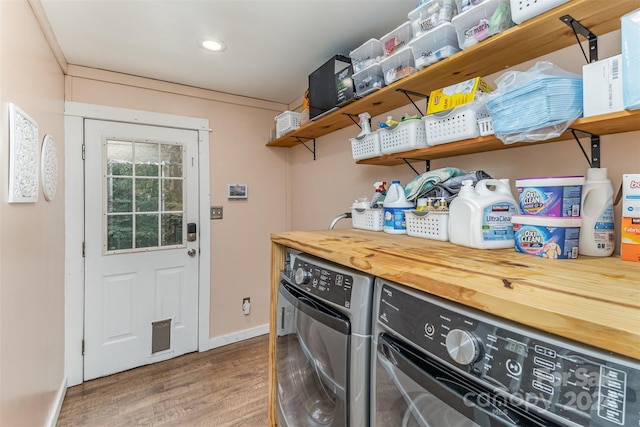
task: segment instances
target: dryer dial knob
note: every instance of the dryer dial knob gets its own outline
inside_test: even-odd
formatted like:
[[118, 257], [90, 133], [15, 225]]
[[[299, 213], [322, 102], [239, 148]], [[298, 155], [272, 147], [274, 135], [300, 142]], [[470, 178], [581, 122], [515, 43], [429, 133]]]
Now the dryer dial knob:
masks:
[[449, 354], [454, 361], [462, 365], [468, 365], [478, 360], [480, 353], [480, 343], [471, 333], [458, 329], [453, 329], [446, 335], [446, 348]]
[[309, 283], [311, 279], [311, 273], [307, 271], [306, 271], [302, 268], [300, 267], [296, 269], [294, 277], [295, 283], [299, 285]]

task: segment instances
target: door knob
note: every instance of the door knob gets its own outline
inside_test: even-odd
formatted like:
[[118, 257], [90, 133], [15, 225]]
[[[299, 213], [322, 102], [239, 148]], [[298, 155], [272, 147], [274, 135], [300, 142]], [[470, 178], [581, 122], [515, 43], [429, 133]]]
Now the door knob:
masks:
[[195, 257], [196, 255], [196, 250], [194, 249], [189, 249], [188, 251], [188, 255], [191, 257]]

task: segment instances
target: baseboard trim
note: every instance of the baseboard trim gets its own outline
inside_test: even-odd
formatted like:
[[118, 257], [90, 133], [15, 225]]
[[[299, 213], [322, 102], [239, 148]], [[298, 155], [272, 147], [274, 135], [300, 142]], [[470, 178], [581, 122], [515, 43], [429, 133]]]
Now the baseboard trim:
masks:
[[230, 344], [236, 342], [252, 338], [269, 333], [269, 324], [265, 324], [256, 327], [225, 335], [217, 337], [214, 337], [209, 340], [209, 349], [215, 348]]
[[56, 394], [54, 402], [52, 403], [46, 425], [48, 427], [56, 427], [57, 422], [66, 393], [67, 387], [67, 377], [64, 377], [60, 386]]

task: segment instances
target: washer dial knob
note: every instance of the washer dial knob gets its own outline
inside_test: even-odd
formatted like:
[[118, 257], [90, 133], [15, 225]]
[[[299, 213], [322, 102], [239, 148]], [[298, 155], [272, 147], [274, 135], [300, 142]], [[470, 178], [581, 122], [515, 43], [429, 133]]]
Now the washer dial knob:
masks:
[[454, 329], [449, 331], [446, 337], [446, 348], [449, 354], [454, 361], [462, 365], [468, 365], [478, 360], [480, 353], [480, 344], [476, 338], [471, 333], [458, 329]]
[[310, 282], [312, 276], [310, 272], [306, 271], [301, 267], [300, 267], [296, 269], [294, 277], [295, 283], [299, 285], [304, 284], [306, 284]]

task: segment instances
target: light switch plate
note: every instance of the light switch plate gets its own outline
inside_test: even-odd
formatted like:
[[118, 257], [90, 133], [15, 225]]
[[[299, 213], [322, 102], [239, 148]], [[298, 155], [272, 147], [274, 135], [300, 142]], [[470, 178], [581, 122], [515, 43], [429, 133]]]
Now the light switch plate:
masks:
[[216, 219], [223, 219], [223, 207], [221, 206], [211, 206], [210, 209], [210, 218], [211, 220]]

